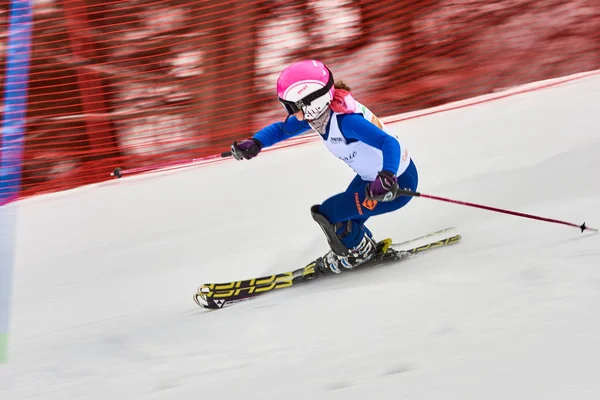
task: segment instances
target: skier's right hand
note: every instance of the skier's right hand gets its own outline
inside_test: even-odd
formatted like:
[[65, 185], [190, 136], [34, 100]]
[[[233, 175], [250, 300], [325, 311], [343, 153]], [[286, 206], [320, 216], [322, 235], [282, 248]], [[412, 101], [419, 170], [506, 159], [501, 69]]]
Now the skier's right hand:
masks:
[[260, 152], [262, 148], [262, 144], [257, 139], [251, 138], [238, 143], [236, 141], [232, 144], [231, 149], [232, 156], [237, 160], [250, 159], [256, 156]]

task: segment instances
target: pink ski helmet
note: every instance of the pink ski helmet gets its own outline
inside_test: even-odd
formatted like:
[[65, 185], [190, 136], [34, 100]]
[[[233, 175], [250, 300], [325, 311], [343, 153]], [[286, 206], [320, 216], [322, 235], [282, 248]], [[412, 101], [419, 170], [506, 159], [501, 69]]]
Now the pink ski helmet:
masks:
[[304, 113], [304, 118], [308, 120], [312, 120], [318, 117], [329, 109], [329, 105], [333, 98], [335, 89], [333, 75], [326, 65], [320, 61], [314, 60], [304, 60], [295, 63], [287, 67], [280, 75], [277, 82], [277, 94], [279, 100], [290, 115], [302, 110]]

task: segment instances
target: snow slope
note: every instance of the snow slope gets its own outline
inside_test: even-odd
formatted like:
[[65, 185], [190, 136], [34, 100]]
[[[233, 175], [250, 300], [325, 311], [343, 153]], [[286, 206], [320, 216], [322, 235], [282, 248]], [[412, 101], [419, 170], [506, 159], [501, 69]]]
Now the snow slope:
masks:
[[[309, 207], [344, 188], [353, 175], [342, 163], [332, 158], [319, 142], [263, 154], [253, 161], [224, 163], [126, 179], [18, 202], [17, 247], [9, 363], [0, 366], [0, 399], [187, 399], [191, 398], [300, 399], [596, 399], [600, 390], [600, 235], [581, 234], [577, 229], [419, 198], [394, 214], [373, 218], [369, 225], [378, 237], [389, 236], [399, 241], [449, 226], [460, 227], [462, 243], [401, 264], [356, 273], [265, 296], [257, 300], [212, 313], [198, 308], [190, 296], [202, 282], [243, 278], [298, 267], [327, 250], [322, 233], [310, 217]], [[600, 77], [595, 76], [560, 86], [395, 124], [419, 167], [421, 192], [600, 226], [599, 131]]]

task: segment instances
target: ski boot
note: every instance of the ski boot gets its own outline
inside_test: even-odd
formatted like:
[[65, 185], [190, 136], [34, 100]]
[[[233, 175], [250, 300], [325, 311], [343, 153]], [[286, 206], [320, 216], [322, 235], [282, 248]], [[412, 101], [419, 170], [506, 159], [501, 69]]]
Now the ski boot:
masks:
[[325, 266], [333, 272], [337, 274], [341, 273], [343, 269], [352, 269], [375, 257], [377, 253], [377, 244], [372, 238], [365, 234], [360, 243], [355, 247], [348, 250], [348, 255], [341, 255], [337, 254], [331, 250], [323, 257]]
[[331, 250], [315, 261], [315, 274], [341, 273], [343, 269], [353, 269], [376, 256], [378, 249], [378, 244], [373, 240], [369, 231], [363, 226], [358, 227], [362, 236], [359, 243], [353, 248], [347, 248], [342, 241], [343, 238], [352, 233], [357, 234], [352, 230], [357, 229], [357, 225], [351, 221], [345, 221], [332, 224], [324, 215], [319, 212], [319, 206], [316, 205], [311, 208], [311, 214], [313, 218], [319, 225], [323, 231], [326, 237]]
[[[393, 252], [395, 257], [398, 252], [390, 247], [393, 239], [387, 238], [377, 243], [375, 253], [372, 257], [369, 253], [366, 257], [358, 257], [340, 256], [336, 254], [331, 250], [306, 266], [301, 272], [298, 279], [302, 281], [312, 280], [321, 276], [340, 273], [344, 270], [339, 268], [352, 269], [371, 261], [377, 261], [391, 255], [387, 253]], [[357, 248], [361, 248], [360, 244]], [[369, 238], [371, 242], [373, 240]]]

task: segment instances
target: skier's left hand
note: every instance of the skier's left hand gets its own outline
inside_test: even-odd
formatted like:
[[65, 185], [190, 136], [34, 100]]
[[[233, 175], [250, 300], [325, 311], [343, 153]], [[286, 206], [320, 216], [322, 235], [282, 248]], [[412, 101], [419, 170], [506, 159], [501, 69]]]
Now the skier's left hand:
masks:
[[231, 146], [231, 153], [234, 158], [239, 161], [244, 159], [249, 160], [257, 156], [262, 148], [262, 144], [257, 139], [251, 138], [243, 141], [238, 144], [236, 140]]
[[380, 172], [375, 180], [367, 185], [366, 190], [366, 197], [371, 200], [375, 200], [383, 202], [395, 200], [398, 189], [397, 177], [389, 171], [384, 170]]

